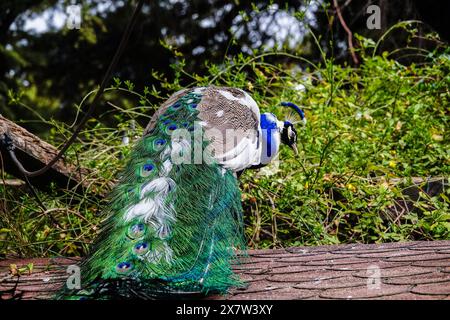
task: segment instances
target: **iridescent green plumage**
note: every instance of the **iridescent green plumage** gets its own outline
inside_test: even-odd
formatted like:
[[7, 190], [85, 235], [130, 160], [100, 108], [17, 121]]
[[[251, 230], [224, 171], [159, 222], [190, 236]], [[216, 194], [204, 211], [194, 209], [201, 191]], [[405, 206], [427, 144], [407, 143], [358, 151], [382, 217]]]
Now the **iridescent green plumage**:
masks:
[[[59, 294], [59, 298], [71, 299], [86, 298], [100, 299], [119, 298], [152, 298], [186, 292], [196, 292], [205, 293], [214, 292], [225, 293], [230, 287], [243, 284], [231, 271], [231, 264], [234, 260], [236, 248], [244, 249], [242, 217], [239, 189], [235, 175], [214, 162], [195, 164], [195, 144], [200, 145], [200, 152], [209, 144], [201, 138], [201, 127], [194, 124], [198, 120], [196, 107], [202, 97], [199, 93], [189, 92], [181, 97], [161, 114], [154, 129], [137, 143], [118, 184], [110, 197], [110, 205], [105, 209], [108, 216], [101, 233], [89, 255], [81, 264], [82, 290], [64, 290]], [[184, 128], [190, 141], [174, 140], [172, 134], [175, 130]], [[173, 160], [175, 152], [193, 161], [178, 164]]]

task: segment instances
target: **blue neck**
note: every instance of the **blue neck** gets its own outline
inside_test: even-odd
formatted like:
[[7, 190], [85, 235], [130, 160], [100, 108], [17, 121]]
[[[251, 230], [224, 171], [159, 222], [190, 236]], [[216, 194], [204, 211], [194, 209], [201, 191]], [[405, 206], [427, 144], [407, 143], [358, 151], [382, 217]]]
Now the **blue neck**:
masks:
[[275, 157], [278, 152], [280, 144], [280, 135], [277, 118], [273, 114], [269, 113], [262, 113], [260, 120], [260, 124], [262, 132], [262, 138], [260, 144], [262, 148], [261, 159], [261, 164], [267, 164]]

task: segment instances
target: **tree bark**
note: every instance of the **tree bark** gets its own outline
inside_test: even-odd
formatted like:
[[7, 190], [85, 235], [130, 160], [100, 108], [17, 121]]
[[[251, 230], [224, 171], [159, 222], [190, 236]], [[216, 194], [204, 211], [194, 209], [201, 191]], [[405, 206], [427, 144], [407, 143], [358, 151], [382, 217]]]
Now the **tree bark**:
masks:
[[[15, 152], [18, 159], [27, 170], [32, 171], [39, 169], [51, 161], [56, 155], [58, 151], [55, 147], [39, 138], [22, 127], [7, 119], [0, 115], [0, 139], [3, 139], [5, 134], [11, 138], [15, 147]], [[98, 195], [103, 196], [99, 191], [100, 184], [92, 181], [94, 179], [85, 179], [89, 176], [92, 175], [90, 169], [79, 167], [69, 163], [63, 158], [56, 162], [50, 170], [39, 176], [28, 179], [36, 188], [48, 190], [52, 182], [62, 189], [72, 189], [78, 193], [84, 193], [88, 188], [90, 193], [93, 192]], [[24, 178], [22, 174], [11, 159], [9, 154], [4, 144], [0, 143], [0, 169], [20, 179]], [[107, 184], [111, 187], [112, 183]]]

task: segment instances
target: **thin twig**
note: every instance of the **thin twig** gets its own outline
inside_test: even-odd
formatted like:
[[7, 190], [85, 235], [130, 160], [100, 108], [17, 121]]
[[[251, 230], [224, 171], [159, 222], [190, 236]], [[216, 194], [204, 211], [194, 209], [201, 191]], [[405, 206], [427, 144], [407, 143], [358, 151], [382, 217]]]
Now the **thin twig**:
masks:
[[275, 248], [278, 242], [277, 235], [278, 230], [276, 213], [276, 209], [274, 201], [272, 198], [269, 193], [265, 193], [268, 198], [271, 205], [272, 211], [271, 209], [272, 215], [272, 229], [273, 247]]
[[353, 37], [352, 32], [347, 25], [343, 17], [339, 6], [337, 0], [333, 0], [334, 6], [340, 22], [342, 26], [347, 33], [348, 37], [348, 43], [351, 56], [355, 65], [359, 64], [359, 61], [356, 55], [355, 50], [353, 44]]
[[58, 228], [62, 229], [61, 225], [58, 222], [54, 217], [50, 214], [45, 205], [40, 198], [34, 187], [31, 183], [26, 175], [23, 175], [25, 181], [28, 187], [42, 211], [43, 214], [45, 215], [50, 219], [54, 226], [58, 227]]

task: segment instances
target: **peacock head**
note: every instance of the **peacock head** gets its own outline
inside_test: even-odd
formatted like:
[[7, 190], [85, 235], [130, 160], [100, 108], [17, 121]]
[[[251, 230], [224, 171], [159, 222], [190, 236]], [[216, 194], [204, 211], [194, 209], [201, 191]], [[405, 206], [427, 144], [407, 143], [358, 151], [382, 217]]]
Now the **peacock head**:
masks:
[[[294, 125], [291, 121], [286, 120], [283, 122], [283, 126], [281, 130], [281, 142], [292, 148], [296, 155], [298, 154], [297, 143], [297, 132]], [[304, 124], [306, 124], [306, 120], [304, 112], [298, 106], [293, 103], [289, 102], [282, 102], [280, 105], [292, 108], [300, 117]]]
[[284, 124], [281, 133], [281, 142], [292, 148], [296, 155], [298, 154], [297, 143], [297, 132], [295, 129], [293, 124], [289, 121], [284, 121]]
[[[297, 145], [297, 132], [294, 125], [296, 122], [291, 120], [279, 121], [273, 113], [262, 113], [261, 115], [260, 124], [262, 131], [260, 162], [255, 168], [267, 165], [277, 156], [281, 144], [284, 144], [292, 148], [295, 153], [298, 154]], [[304, 124], [307, 122], [303, 111], [296, 105], [290, 102], [284, 102], [280, 105], [290, 107], [299, 115]]]

